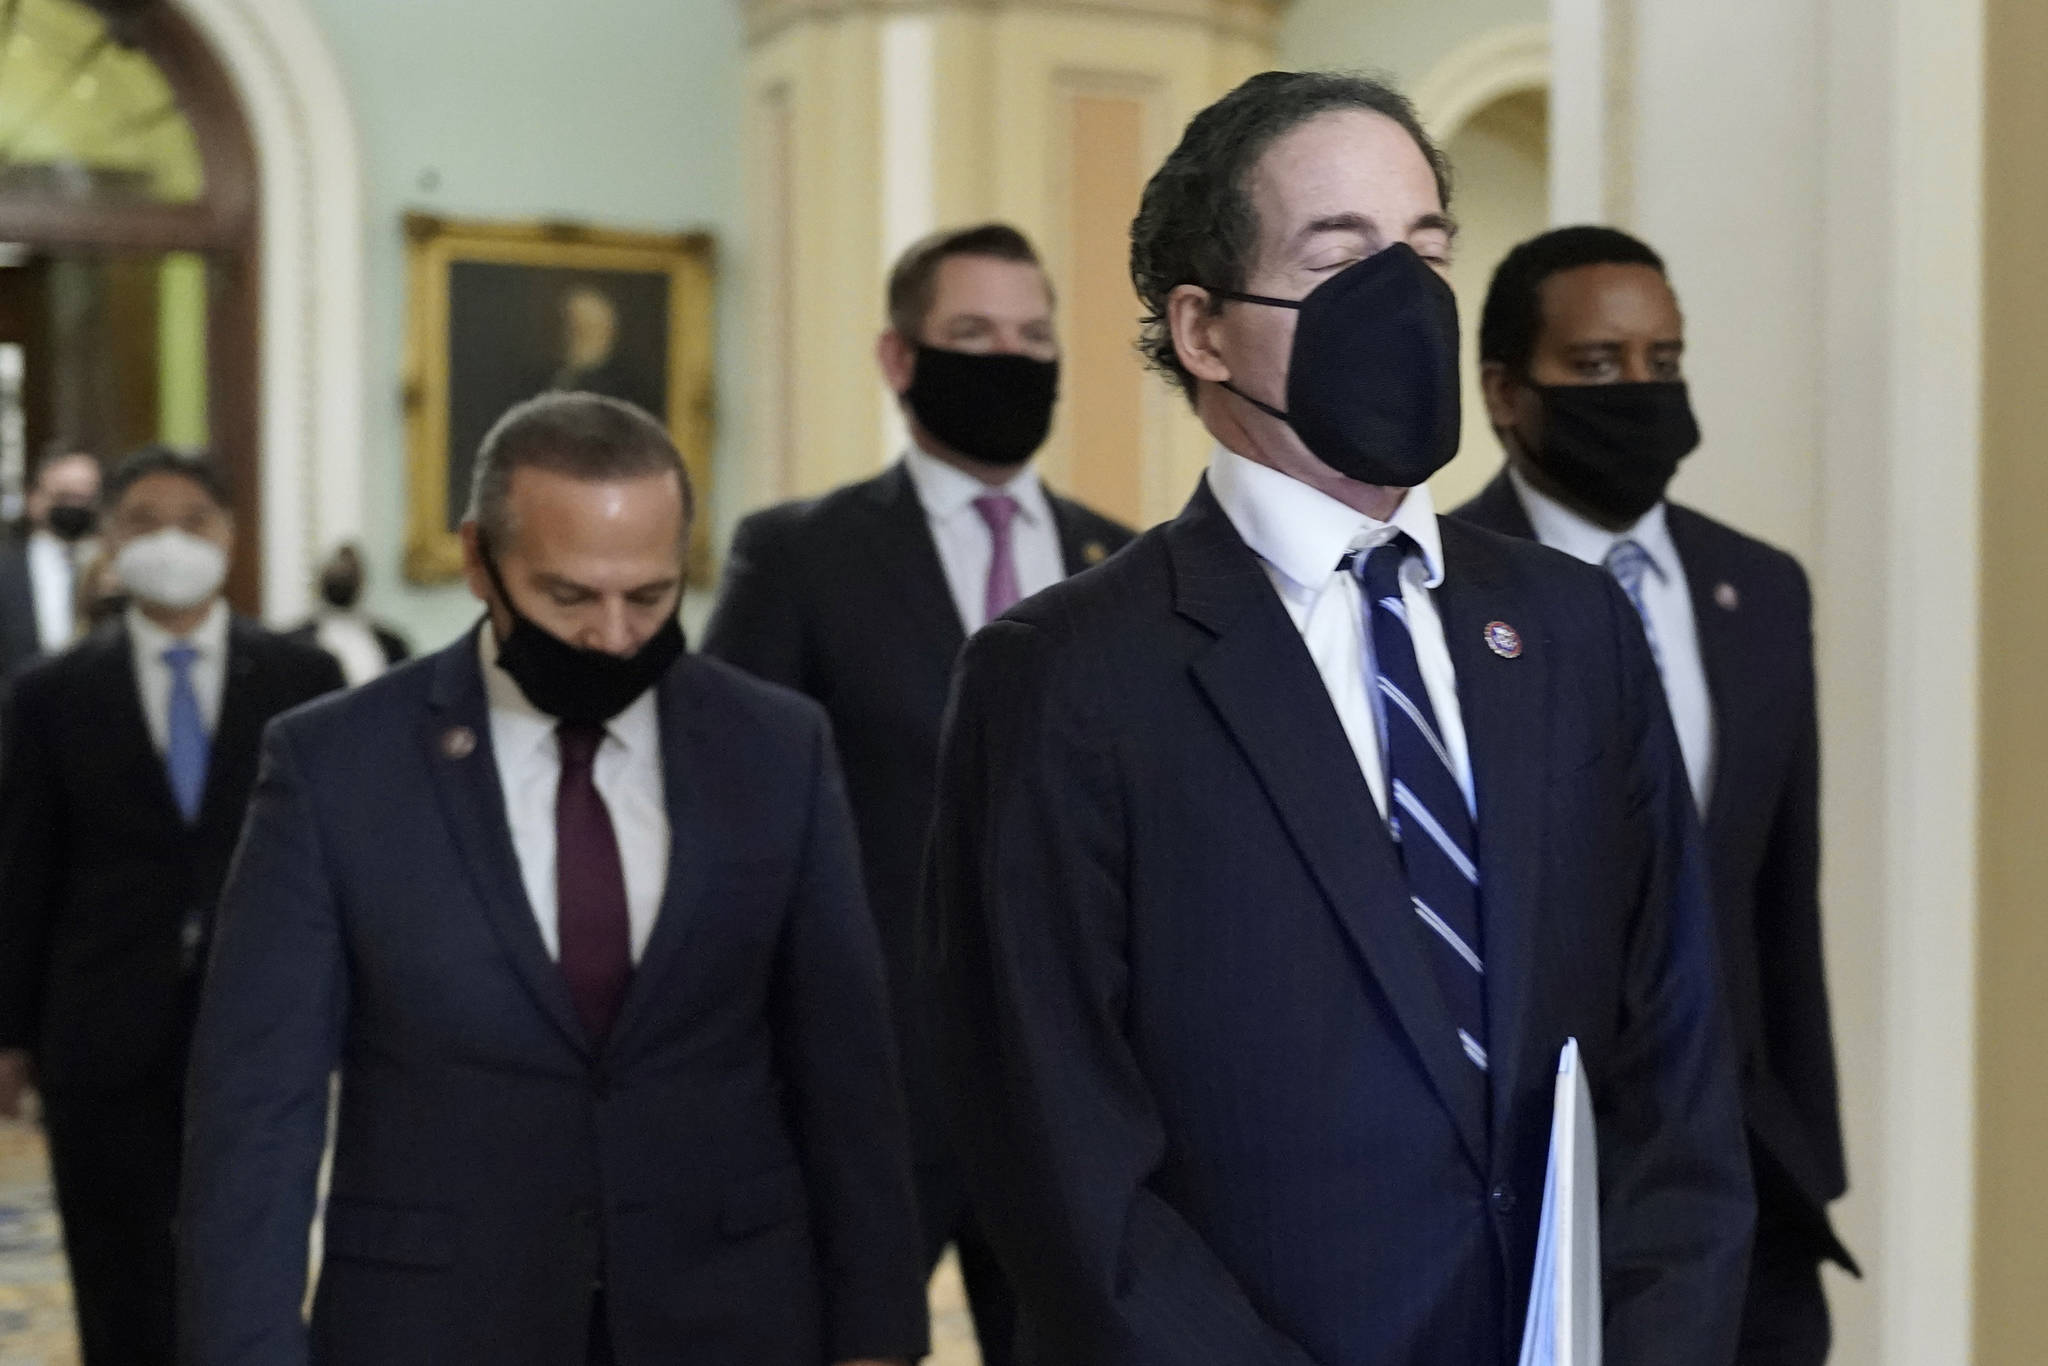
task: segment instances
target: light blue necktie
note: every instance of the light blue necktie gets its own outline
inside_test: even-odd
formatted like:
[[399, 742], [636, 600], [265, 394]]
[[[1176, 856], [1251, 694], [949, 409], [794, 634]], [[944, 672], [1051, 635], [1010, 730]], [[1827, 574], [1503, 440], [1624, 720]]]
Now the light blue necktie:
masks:
[[181, 642], [165, 649], [161, 657], [172, 675], [167, 710], [166, 769], [175, 799], [188, 824], [198, 821], [210, 759], [210, 739], [190, 673], [199, 653], [195, 647]]
[[1624, 539], [1614, 545], [1605, 559], [1605, 566], [1622, 588], [1641, 620], [1646, 640], [1660, 676], [1664, 668], [1659, 642], [1644, 598], [1644, 582], [1646, 575], [1654, 573], [1661, 579], [1663, 570], [1644, 547], [1632, 539]]

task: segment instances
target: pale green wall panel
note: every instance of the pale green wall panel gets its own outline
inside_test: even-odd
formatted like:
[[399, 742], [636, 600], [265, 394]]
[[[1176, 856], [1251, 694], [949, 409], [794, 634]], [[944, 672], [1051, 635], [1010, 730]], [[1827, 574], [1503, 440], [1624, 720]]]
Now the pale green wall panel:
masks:
[[199, 448], [209, 444], [208, 393], [207, 270], [204, 258], [194, 253], [175, 253], [165, 257], [159, 267], [158, 350], [159, 401], [158, 421], [159, 439], [178, 447]]
[[740, 509], [731, 502], [741, 350], [736, 281], [747, 266], [741, 247], [740, 139], [742, 40], [738, 4], [719, 0], [311, 0], [342, 67], [362, 142], [367, 193], [368, 382], [365, 417], [366, 513], [372, 608], [408, 629], [422, 649], [439, 646], [474, 620], [477, 606], [460, 587], [414, 590], [400, 579], [405, 477], [400, 375], [405, 285], [401, 215], [413, 209], [455, 217], [564, 219], [643, 230], [707, 228], [720, 244], [719, 491], [708, 533], [721, 537]]

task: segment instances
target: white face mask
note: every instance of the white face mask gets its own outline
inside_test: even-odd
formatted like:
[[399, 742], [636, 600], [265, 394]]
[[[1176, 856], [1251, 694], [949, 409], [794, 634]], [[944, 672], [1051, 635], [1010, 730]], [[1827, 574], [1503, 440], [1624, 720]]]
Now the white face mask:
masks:
[[218, 544], [174, 527], [162, 529], [127, 542], [115, 559], [116, 572], [129, 593], [143, 602], [175, 611], [199, 606], [213, 596], [224, 582], [228, 555]]

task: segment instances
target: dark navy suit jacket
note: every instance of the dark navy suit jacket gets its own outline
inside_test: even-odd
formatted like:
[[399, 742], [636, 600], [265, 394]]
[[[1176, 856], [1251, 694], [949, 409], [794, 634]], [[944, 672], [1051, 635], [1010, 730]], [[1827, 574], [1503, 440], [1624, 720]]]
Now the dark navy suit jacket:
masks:
[[[912, 479], [901, 463], [881, 474], [814, 500], [770, 508], [746, 518], [735, 535], [724, 587], [704, 639], [704, 651], [817, 699], [831, 718], [860, 838], [869, 903], [880, 929], [891, 978], [917, 1157], [925, 1164], [941, 1160], [944, 1128], [914, 970], [918, 891], [932, 808], [941, 720], [954, 665], [966, 635]], [[1129, 542], [1130, 530], [1072, 501], [1049, 494], [1067, 574], [1079, 573]]]
[[26, 536], [16, 533], [0, 534], [0, 682], [39, 657], [41, 650], [34, 595], [33, 578], [29, 567]]
[[[1740, 1057], [1746, 1118], [1757, 1157], [1759, 1195], [1765, 1220], [1805, 1239], [1813, 1256], [1855, 1265], [1830, 1226], [1826, 1206], [1845, 1191], [1846, 1179], [1819, 907], [1819, 756], [1810, 595], [1805, 575], [1794, 558], [1689, 509], [1669, 504], [1666, 521], [1688, 578], [1715, 724], [1715, 778], [1703, 821], [1728, 994]], [[1505, 473], [1453, 515], [1502, 533], [1534, 540], [1533, 526]]]
[[41, 1086], [54, 1095], [106, 1095], [180, 1074], [198, 978], [223, 885], [256, 777], [261, 734], [272, 718], [344, 684], [331, 657], [234, 617], [229, 626], [220, 705], [198, 819], [183, 819], [149, 730], [125, 622], [110, 623], [67, 651], [35, 663], [11, 682], [12, 694], [0, 711], [0, 1045], [34, 1052]]
[[[922, 1263], [878, 947], [860, 892], [852, 832], [825, 721], [811, 702], [690, 655], [657, 685], [672, 847], [665, 900], [616, 1026], [600, 1048], [583, 1031], [524, 894], [506, 820], [474, 635], [339, 699], [296, 712], [271, 727], [248, 826], [231, 875], [194, 1053], [180, 1259], [187, 1359], [197, 1366], [581, 1363], [598, 1286], [619, 1361], [774, 1366], [921, 1354], [925, 1339]], [[331, 1069], [340, 1068], [339, 1117], [323, 1267], [309, 1333], [299, 1314]]]
[[[1495, 1366], [1515, 1360], [1538, 1228], [1557, 1055], [1568, 1035], [1583, 1047], [1599, 1124], [1608, 1360], [1632, 1366], [1726, 1366], [1733, 1352], [1753, 1206], [1693, 819], [1663, 697], [1629, 605], [1605, 575], [1540, 548], [1446, 521], [1446, 578], [1436, 593], [1456, 671], [1476, 790], [1492, 1072], [1472, 1068], [1436, 989], [1391, 841], [1314, 664], [1263, 570], [1204, 485], [1183, 514], [1101, 567], [1031, 599], [968, 643], [948, 720], [927, 898], [950, 1094], [976, 1200], [1022, 1299], [1021, 1351], [1041, 1366]], [[1515, 658], [1488, 647], [1494, 622], [1520, 634]]]

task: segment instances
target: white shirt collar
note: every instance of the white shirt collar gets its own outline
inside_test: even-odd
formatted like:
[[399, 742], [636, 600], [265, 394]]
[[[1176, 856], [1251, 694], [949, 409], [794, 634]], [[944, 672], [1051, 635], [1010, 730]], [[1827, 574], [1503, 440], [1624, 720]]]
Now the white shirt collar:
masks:
[[1417, 544], [1426, 570], [1425, 586], [1433, 589], [1442, 583], [1444, 571], [1438, 520], [1427, 484], [1410, 489], [1388, 522], [1380, 522], [1287, 475], [1216, 444], [1207, 470], [1211, 491], [1251, 549], [1294, 584], [1307, 591], [1318, 591], [1329, 579], [1346, 553], [1382, 543], [1403, 531]]
[[[495, 720], [508, 726], [508, 740], [516, 736], [518, 747], [531, 751], [545, 746], [548, 757], [557, 757], [554, 736], [559, 720], [534, 706], [510, 674], [498, 666], [498, 644], [494, 628], [487, 620], [478, 627], [478, 651], [489, 707]], [[660, 743], [656, 688], [650, 687], [606, 724], [607, 744], [616, 743], [637, 756], [658, 756]]]
[[1619, 532], [1598, 526], [1535, 487], [1511, 464], [1507, 470], [1539, 542], [1590, 564], [1602, 566], [1615, 546], [1624, 540], [1635, 541], [1647, 553], [1658, 576], [1667, 579], [1681, 566], [1675, 544], [1670, 540], [1665, 503], [1661, 500], [1630, 527]]
[[225, 655], [230, 617], [230, 612], [224, 600], [216, 599], [208, 614], [194, 630], [184, 637], [176, 637], [146, 616], [139, 607], [131, 604], [126, 613], [126, 624], [139, 657], [159, 661], [164, 650], [177, 643], [189, 644], [203, 660], [217, 660]]
[[1005, 483], [992, 486], [922, 450], [913, 442], [905, 448], [904, 463], [922, 505], [933, 519], [944, 521], [969, 509], [976, 499], [993, 493], [1005, 493], [1015, 500], [1026, 523], [1034, 525], [1051, 516], [1035, 465], [1027, 463]]

